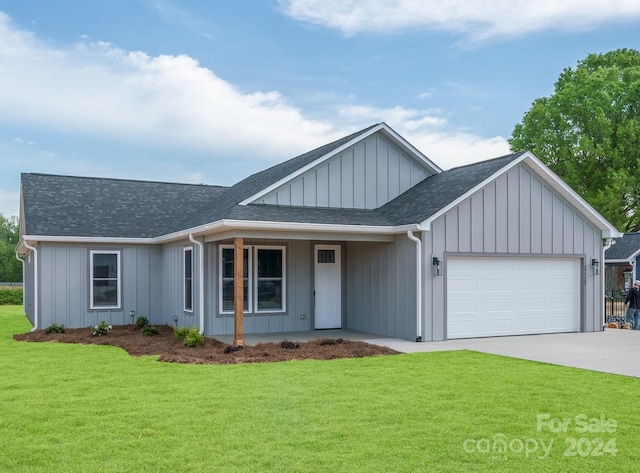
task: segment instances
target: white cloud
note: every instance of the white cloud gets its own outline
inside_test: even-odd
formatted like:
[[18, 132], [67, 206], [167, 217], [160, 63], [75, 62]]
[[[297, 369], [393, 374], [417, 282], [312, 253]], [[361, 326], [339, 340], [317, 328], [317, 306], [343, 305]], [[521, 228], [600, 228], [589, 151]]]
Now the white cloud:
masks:
[[[192, 57], [162, 55], [154, 57], [138, 51], [126, 51], [104, 42], [87, 43], [83, 42], [64, 48], [55, 48], [39, 40], [33, 34], [13, 28], [8, 17], [0, 12], [0, 121], [33, 125], [66, 132], [107, 135], [138, 142], [147, 141], [158, 147], [173, 145], [189, 149], [208, 149], [221, 151], [244, 148], [250, 153], [261, 152], [268, 155], [276, 150], [285, 154], [321, 144], [340, 135], [329, 123], [308, 119], [276, 91], [245, 93], [200, 65]], [[282, 133], [288, 129], [297, 131], [291, 134]]]
[[462, 130], [450, 130], [447, 120], [439, 109], [418, 110], [395, 107], [390, 109], [362, 106], [348, 106], [339, 111], [340, 116], [354, 121], [373, 122], [384, 121], [409, 141], [443, 169], [449, 169], [454, 167], [500, 156], [510, 152], [507, 140], [499, 136], [488, 138], [481, 137]]
[[[508, 152], [506, 141], [499, 137], [485, 138], [454, 129], [446, 119], [446, 111], [434, 108], [414, 109], [399, 107], [380, 108], [357, 103], [357, 98], [323, 104], [322, 113], [332, 109], [330, 121], [311, 118], [313, 111], [300, 110], [278, 91], [243, 91], [187, 56], [151, 55], [138, 51], [128, 51], [107, 43], [81, 40], [71, 45], [59, 45], [41, 40], [32, 33], [15, 27], [7, 16], [0, 12], [0, 124], [10, 125], [16, 134], [10, 145], [16, 157], [10, 162], [4, 157], [5, 172], [0, 178], [0, 186], [5, 212], [15, 213], [19, 172], [51, 172], [60, 174], [89, 175], [229, 184], [272, 163], [284, 160], [377, 122], [385, 121], [443, 168], [492, 157]], [[133, 150], [121, 159], [116, 156], [129, 147]], [[13, 192], [2, 194], [10, 186]]]
[[613, 3], [609, 0], [436, 0], [280, 0], [284, 12], [295, 19], [339, 30], [348, 35], [366, 32], [395, 32], [408, 29], [422, 29], [462, 33], [475, 41], [504, 36], [513, 37], [545, 30], [576, 31], [587, 30], [606, 23], [619, 22], [640, 18], [640, 3], [636, 0], [618, 0]]

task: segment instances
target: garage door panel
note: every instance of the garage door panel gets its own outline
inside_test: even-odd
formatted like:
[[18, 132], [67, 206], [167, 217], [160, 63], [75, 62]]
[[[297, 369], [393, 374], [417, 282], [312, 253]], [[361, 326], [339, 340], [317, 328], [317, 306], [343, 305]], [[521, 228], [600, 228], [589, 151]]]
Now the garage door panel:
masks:
[[576, 258], [526, 258], [516, 257], [458, 258], [452, 257], [447, 260], [447, 324], [448, 338], [464, 338], [543, 333], [579, 331], [580, 322], [580, 260]]
[[477, 301], [473, 300], [469, 301], [454, 301], [450, 302], [453, 314], [453, 320], [460, 314], [470, 313], [474, 315], [477, 311]]
[[479, 324], [482, 332], [486, 333], [490, 333], [494, 336], [505, 334], [509, 334], [513, 331], [512, 325], [512, 321], [509, 319], [497, 319], [495, 320], [486, 320]]
[[467, 338], [474, 337], [478, 330], [475, 320], [470, 320], [466, 321], [455, 321], [451, 322], [451, 326], [453, 330], [457, 333], [464, 334], [460, 338]]
[[541, 316], [533, 317], [523, 317], [515, 320], [514, 326], [515, 330], [518, 334], [525, 333], [534, 330], [544, 330], [546, 327], [545, 318]]
[[509, 291], [509, 292], [513, 290], [513, 280], [507, 279], [504, 276], [500, 278], [492, 277], [488, 277], [478, 282], [478, 290], [483, 292], [496, 291], [496, 290], [503, 291]]
[[505, 312], [510, 313], [513, 309], [512, 305], [512, 301], [507, 299], [501, 298], [497, 298], [493, 299], [486, 299], [479, 301], [478, 306], [478, 311], [484, 313], [488, 318], [491, 313], [503, 313]]

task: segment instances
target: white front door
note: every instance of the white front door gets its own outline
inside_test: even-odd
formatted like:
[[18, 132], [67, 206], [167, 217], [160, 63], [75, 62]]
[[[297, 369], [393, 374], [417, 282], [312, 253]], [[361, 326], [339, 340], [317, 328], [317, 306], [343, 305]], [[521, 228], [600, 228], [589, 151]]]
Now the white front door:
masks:
[[328, 329], [341, 328], [342, 317], [341, 304], [342, 300], [341, 281], [341, 247], [338, 245], [315, 245], [314, 255], [315, 305], [315, 329]]

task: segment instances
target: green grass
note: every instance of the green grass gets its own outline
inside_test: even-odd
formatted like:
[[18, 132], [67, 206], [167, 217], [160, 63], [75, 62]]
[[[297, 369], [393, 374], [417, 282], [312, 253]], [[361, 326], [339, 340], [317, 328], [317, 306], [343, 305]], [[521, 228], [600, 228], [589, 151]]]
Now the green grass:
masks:
[[[640, 430], [635, 404], [640, 381], [636, 379], [464, 351], [331, 361], [309, 361], [227, 366], [200, 366], [159, 363], [152, 357], [134, 358], [116, 347], [15, 342], [11, 336], [31, 328], [17, 306], [0, 306], [0, 471], [5, 472], [339, 472], [403, 472], [514, 471], [543, 472], [636, 471], [640, 455], [637, 446]], [[570, 438], [582, 439], [581, 454], [600, 439], [615, 439], [617, 454], [564, 456]], [[581, 415], [616, 419], [617, 427], [613, 433], [576, 433], [575, 417]], [[504, 454], [465, 451], [464, 445], [474, 447], [501, 434], [514, 446]], [[537, 414], [549, 414], [551, 418], [569, 418], [573, 421], [566, 433], [537, 429]], [[527, 456], [518, 450], [519, 442], [534, 441], [553, 442], [549, 457], [541, 460], [542, 450]]]

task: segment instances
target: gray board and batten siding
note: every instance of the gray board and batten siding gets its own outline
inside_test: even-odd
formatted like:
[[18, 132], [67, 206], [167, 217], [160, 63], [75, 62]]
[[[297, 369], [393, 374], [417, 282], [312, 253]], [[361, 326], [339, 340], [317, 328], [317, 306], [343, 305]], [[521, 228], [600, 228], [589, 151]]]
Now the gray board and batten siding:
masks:
[[[447, 339], [447, 262], [467, 258], [507, 258], [520, 274], [523, 258], [571, 260], [580, 294], [580, 331], [601, 330], [602, 278], [592, 274], [590, 259], [602, 259], [603, 237], [618, 236], [617, 231], [531, 155], [517, 153], [443, 172], [383, 123], [358, 132], [257, 173], [228, 188], [23, 173], [21, 191], [21, 255], [25, 256], [25, 311], [33, 323], [37, 299], [40, 329], [54, 322], [70, 327], [86, 327], [102, 320], [112, 324], [131, 323], [130, 309], [156, 323], [198, 326], [203, 315], [206, 335], [233, 334], [233, 315], [220, 311], [220, 245], [230, 244], [235, 237], [243, 237], [246, 245], [283, 247], [286, 253], [285, 306], [281, 312], [248, 313], [245, 317], [245, 333], [304, 331], [314, 329], [314, 244], [341, 245], [342, 328], [426, 341]], [[91, 310], [91, 250], [121, 252], [121, 304], [116, 310]], [[185, 310], [185, 247], [193, 248], [192, 310]], [[417, 288], [416, 265], [417, 243], [408, 239], [407, 228], [420, 239], [422, 282]], [[416, 296], [422, 294], [421, 333], [416, 333]], [[432, 257], [442, 260], [442, 276], [433, 276]], [[204, 299], [204, 314], [200, 314], [200, 300]], [[191, 234], [203, 247], [188, 240]]]
[[394, 242], [389, 243], [379, 242], [349, 242], [346, 246], [347, 312], [347, 328], [364, 332], [375, 333], [406, 339], [416, 339], [416, 284], [415, 280], [416, 264], [416, 245], [405, 236], [397, 236]]
[[[159, 317], [161, 313], [161, 281], [162, 249], [156, 246], [128, 245], [96, 245], [41, 243], [38, 247], [38, 260], [40, 280], [38, 287], [40, 328], [44, 328], [54, 323], [62, 324], [68, 327], [86, 327], [94, 325], [103, 320], [112, 325], [128, 324], [134, 322], [128, 311], [135, 310], [136, 316], [141, 315], [148, 317], [151, 323], [161, 324], [167, 322]], [[90, 300], [90, 250], [112, 250], [121, 252], [121, 306], [115, 309], [91, 309]], [[26, 313], [33, 323], [33, 295], [29, 293], [25, 298]], [[33, 278], [32, 259], [25, 263], [28, 278]]]
[[253, 203], [276, 205], [360, 209], [375, 209], [390, 201], [434, 173], [432, 169], [403, 153], [399, 148], [379, 134], [375, 134], [334, 156], [317, 166], [275, 189]]
[[[592, 258], [600, 259], [602, 252], [602, 234], [561, 196], [533, 174], [526, 164], [521, 163], [503, 174], [432, 222], [430, 231], [423, 232], [423, 261], [425, 272], [424, 312], [425, 316], [424, 332], [425, 340], [446, 340], [446, 264], [448, 258], [456, 256], [472, 256], [487, 257], [498, 256], [529, 257], [534, 256], [567, 257], [581, 260], [582, 315], [581, 320], [581, 331], [601, 330], [602, 326], [600, 306], [601, 278], [593, 276], [590, 266], [588, 272], [585, 267]], [[430, 261], [433, 255], [443, 260], [443, 277], [433, 276]]]
[[[285, 294], [286, 300], [284, 312], [262, 312], [244, 313], [244, 333], [261, 333], [303, 331], [311, 330], [313, 326], [312, 254], [313, 242], [302, 240], [269, 240], [245, 238], [244, 245], [264, 245], [285, 247], [286, 261]], [[194, 247], [194, 275], [199, 274], [199, 248], [188, 242], [163, 247], [162, 316], [163, 323], [171, 324], [175, 323], [179, 326], [196, 326], [198, 322], [198, 304], [194, 302], [194, 311], [184, 311], [182, 281], [183, 269], [182, 260], [184, 247]], [[205, 335], [229, 335], [234, 333], [234, 313], [220, 313], [219, 302], [219, 246], [232, 244], [233, 240], [205, 244]], [[199, 284], [194, 284], [193, 300], [197, 301], [199, 297]]]

